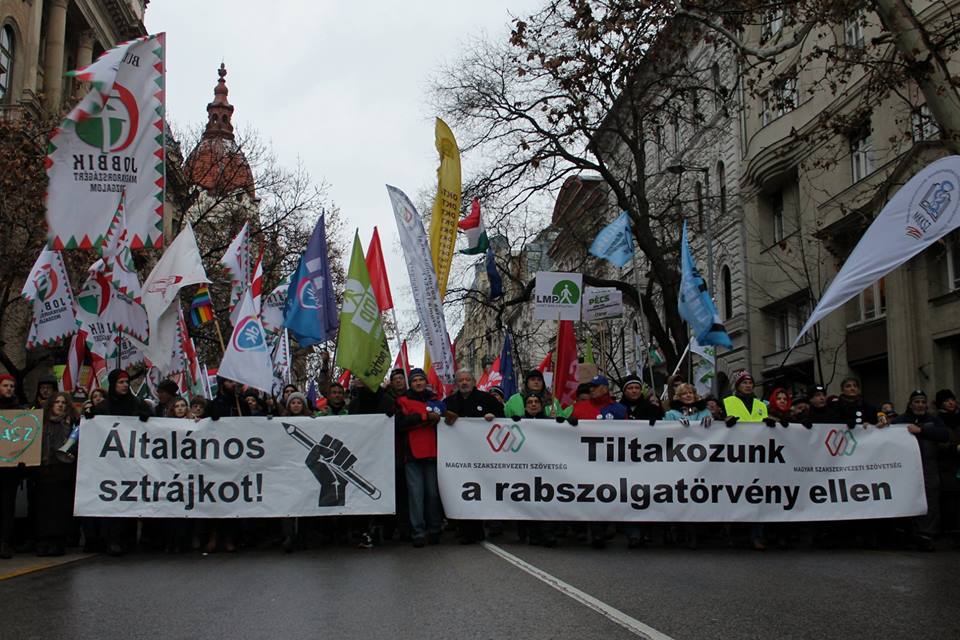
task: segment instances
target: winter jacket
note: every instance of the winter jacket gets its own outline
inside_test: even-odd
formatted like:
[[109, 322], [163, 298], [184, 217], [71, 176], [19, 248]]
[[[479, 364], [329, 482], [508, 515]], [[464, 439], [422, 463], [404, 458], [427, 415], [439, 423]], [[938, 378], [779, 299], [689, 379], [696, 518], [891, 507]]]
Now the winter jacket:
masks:
[[402, 394], [395, 393], [393, 389], [389, 387], [382, 389], [378, 395], [378, 409], [377, 413], [385, 414], [392, 417], [396, 410], [396, 401]]
[[395, 425], [397, 431], [401, 438], [405, 435], [405, 441], [404, 458], [408, 460], [433, 459], [437, 457], [436, 423], [428, 420], [428, 412], [443, 413], [443, 403], [435, 400], [432, 392], [426, 390], [420, 393], [409, 390], [402, 396], [398, 397], [396, 402]]
[[804, 414], [800, 418], [801, 421], [817, 424], [840, 424], [844, 422], [840, 414], [830, 402], [822, 407], [817, 407], [811, 404]]
[[908, 407], [906, 412], [893, 420], [891, 424], [915, 424], [921, 428], [921, 432], [915, 435], [920, 449], [925, 488], [928, 490], [940, 488], [940, 481], [938, 465], [939, 444], [949, 443], [950, 437], [950, 432], [938, 416], [929, 414], [919, 416], [912, 413]]
[[[523, 416], [524, 414], [525, 398], [527, 394], [523, 393], [516, 393], [508, 399], [503, 408], [504, 417]], [[558, 417], [556, 416], [568, 417], [572, 411], [572, 405], [564, 409], [557, 398], [552, 398], [550, 403], [544, 403], [544, 411], [548, 417]], [[545, 394], [539, 393], [540, 397], [543, 398]]]
[[379, 408], [379, 397], [378, 392], [362, 386], [352, 390], [350, 399], [347, 405], [347, 410], [350, 415], [370, 415], [380, 413]]
[[0, 410], [8, 411], [13, 410], [20, 410], [24, 408], [24, 407], [19, 401], [16, 395], [9, 398], [4, 398], [0, 397]]
[[853, 399], [843, 396], [837, 396], [828, 400], [828, 404], [835, 413], [839, 422], [844, 424], [857, 423], [866, 423], [874, 425], [878, 423], [878, 410], [871, 405], [865, 403], [860, 395]]
[[599, 398], [577, 401], [573, 406], [571, 416], [580, 420], [624, 420], [627, 416], [627, 410], [624, 405], [616, 401], [608, 394]]
[[658, 420], [664, 418], [664, 413], [661, 407], [654, 404], [645, 398], [641, 397], [633, 403], [621, 397], [620, 403], [626, 408], [626, 418], [633, 420], [648, 420], [653, 419]]
[[315, 414], [316, 417], [323, 417], [349, 415], [351, 413], [347, 405], [345, 404], [338, 408], [335, 408], [328, 403], [321, 407]]
[[49, 417], [45, 416], [44, 421], [41, 444], [41, 464], [45, 466], [52, 465], [63, 464], [58, 459], [55, 454], [58, 449], [63, 446], [72, 431], [74, 426], [72, 421], [67, 414], [58, 418]]
[[691, 422], [700, 421], [708, 417], [712, 417], [711, 413], [706, 407], [706, 402], [703, 400], [699, 400], [687, 406], [678, 400], [674, 400], [669, 410], [664, 415], [664, 420], [678, 420], [685, 419]]
[[108, 387], [106, 399], [91, 410], [96, 415], [130, 416], [151, 415], [152, 411], [148, 405], [137, 398], [131, 392], [121, 395], [116, 392], [116, 386], [120, 371], [115, 369], [108, 375]]
[[761, 422], [768, 417], [767, 406], [760, 400], [752, 396], [742, 396], [740, 393], [725, 397], [723, 402], [725, 411], [728, 417], [737, 417], [740, 422], [749, 423], [757, 423]]
[[497, 417], [504, 417], [503, 406], [490, 394], [475, 388], [465, 396], [457, 391], [445, 398], [444, 402], [447, 411], [455, 413], [459, 417], [482, 417], [489, 413]]

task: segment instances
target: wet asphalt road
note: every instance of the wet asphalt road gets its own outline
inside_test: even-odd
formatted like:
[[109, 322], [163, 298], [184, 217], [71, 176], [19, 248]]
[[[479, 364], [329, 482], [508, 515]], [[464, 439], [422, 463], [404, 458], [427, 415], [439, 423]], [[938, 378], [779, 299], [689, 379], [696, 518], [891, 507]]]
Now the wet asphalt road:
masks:
[[[318, 549], [285, 556], [278, 551], [172, 556], [140, 554], [118, 559], [98, 557], [0, 582], [0, 639], [5, 640], [72, 638], [124, 639], [153, 638], [215, 639], [272, 638], [423, 638], [574, 638], [578, 640], [638, 638], [634, 633], [539, 580], [485, 547], [448, 544], [419, 550], [398, 544], [364, 551], [346, 547]], [[621, 543], [602, 551], [574, 545], [550, 550], [502, 541], [497, 546], [671, 638], [779, 638], [785, 640], [823, 638], [960, 638], [960, 553], [953, 551], [933, 553], [874, 551], [769, 551], [765, 553], [720, 549], [691, 550], [662, 548], [627, 551]]]

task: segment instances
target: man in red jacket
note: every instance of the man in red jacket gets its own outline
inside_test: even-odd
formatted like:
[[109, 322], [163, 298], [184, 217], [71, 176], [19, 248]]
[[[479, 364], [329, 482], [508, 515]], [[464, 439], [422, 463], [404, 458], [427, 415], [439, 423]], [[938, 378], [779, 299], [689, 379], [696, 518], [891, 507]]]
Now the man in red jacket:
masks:
[[439, 544], [442, 524], [442, 507], [439, 494], [436, 463], [437, 451], [436, 426], [443, 412], [443, 403], [436, 401], [432, 392], [427, 389], [427, 377], [423, 369], [416, 368], [411, 370], [409, 377], [409, 390], [396, 399], [395, 426], [402, 443], [411, 533], [414, 547], [423, 547], [428, 540], [432, 544]]

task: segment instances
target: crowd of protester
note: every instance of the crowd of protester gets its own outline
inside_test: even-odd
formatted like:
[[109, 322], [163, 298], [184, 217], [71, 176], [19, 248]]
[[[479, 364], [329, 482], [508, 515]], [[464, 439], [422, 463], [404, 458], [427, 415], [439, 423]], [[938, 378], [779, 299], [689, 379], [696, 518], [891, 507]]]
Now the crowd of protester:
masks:
[[[0, 467], [0, 558], [11, 558], [15, 551], [47, 556], [62, 555], [67, 547], [82, 544], [84, 550], [119, 555], [136, 548], [166, 551], [232, 552], [243, 547], [279, 547], [286, 551], [321, 544], [348, 544], [367, 548], [393, 541], [407, 541], [416, 547], [440, 543], [445, 531], [453, 531], [463, 545], [505, 534], [503, 522], [445, 521], [437, 480], [437, 428], [457, 428], [458, 418], [555, 420], [559, 427], [576, 427], [580, 420], [632, 420], [645, 430], [664, 420], [716, 428], [737, 428], [745, 424], [772, 428], [816, 428], [814, 424], [836, 424], [851, 429], [903, 424], [916, 438], [921, 455], [928, 513], [917, 518], [836, 523], [745, 525], [610, 523], [574, 524], [532, 521], [515, 523], [519, 540], [552, 548], [561, 540], [603, 548], [621, 530], [630, 549], [655, 544], [699, 546], [704, 539], [763, 550], [772, 542], [784, 548], [807, 542], [819, 546], [907, 546], [933, 551], [938, 536], [960, 547], [960, 410], [955, 395], [947, 388], [937, 392], [931, 404], [923, 390], [913, 391], [899, 415], [892, 401], [875, 407], [864, 401], [857, 378], [844, 378], [836, 396], [819, 384], [795, 394], [784, 388], [775, 388], [766, 400], [756, 397], [754, 379], [744, 370], [731, 377], [732, 392], [724, 398], [700, 397], [695, 386], [674, 375], [660, 397], [634, 375], [620, 381], [618, 398], [609, 379], [600, 374], [578, 388], [576, 401], [565, 407], [554, 397], [539, 370], [528, 371], [520, 391], [506, 399], [500, 387], [480, 391], [470, 370], [458, 371], [453, 392], [442, 399], [429, 385], [423, 369], [393, 370], [382, 387], [373, 391], [355, 379], [348, 389], [326, 378], [315, 401], [294, 385], [287, 385], [276, 398], [219, 378], [215, 398], [183, 398], [173, 380], [159, 383], [153, 403], [135, 397], [126, 370], [111, 371], [106, 389], [94, 389], [79, 407], [51, 378], [40, 379], [32, 406], [20, 402], [13, 376], [0, 374], [0, 410], [43, 409], [43, 426], [40, 467]], [[99, 518], [74, 518], [72, 511], [77, 460], [64, 447], [82, 416], [104, 415], [216, 420], [234, 416], [280, 416], [323, 417], [382, 413], [395, 420], [396, 454], [396, 516], [210, 520]], [[15, 520], [17, 492], [26, 490], [28, 517]]]

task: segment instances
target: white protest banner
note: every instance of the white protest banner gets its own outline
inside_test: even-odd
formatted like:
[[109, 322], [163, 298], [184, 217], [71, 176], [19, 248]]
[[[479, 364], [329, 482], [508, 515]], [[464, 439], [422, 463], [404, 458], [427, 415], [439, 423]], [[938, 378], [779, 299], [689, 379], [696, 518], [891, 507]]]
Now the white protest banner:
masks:
[[438, 477], [445, 513], [452, 519], [497, 519], [607, 521], [726, 522], [820, 521], [915, 516], [926, 512], [919, 446], [904, 426], [848, 430], [846, 426], [816, 425], [809, 430], [800, 426], [772, 429], [762, 425], [739, 425], [734, 428], [684, 427], [676, 422], [658, 422], [655, 427], [620, 421], [581, 421], [576, 428], [548, 420], [496, 421], [491, 423], [478, 419], [459, 419], [454, 427], [438, 427]]
[[582, 286], [582, 274], [578, 273], [556, 272], [537, 272], [534, 295], [534, 319], [543, 320], [565, 320], [580, 321]]
[[341, 416], [325, 418], [223, 418], [218, 421], [156, 418], [141, 423], [136, 417], [100, 416], [82, 422], [80, 428], [75, 514], [81, 516], [224, 518], [239, 517], [292, 517], [382, 514], [394, 514], [394, 421], [384, 416]]
[[582, 303], [582, 319], [587, 322], [608, 319], [619, 318], [623, 316], [623, 307], [622, 292], [613, 287], [605, 288], [588, 287], [584, 288]]

